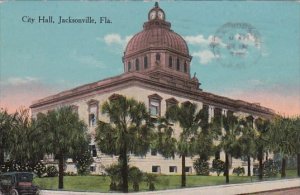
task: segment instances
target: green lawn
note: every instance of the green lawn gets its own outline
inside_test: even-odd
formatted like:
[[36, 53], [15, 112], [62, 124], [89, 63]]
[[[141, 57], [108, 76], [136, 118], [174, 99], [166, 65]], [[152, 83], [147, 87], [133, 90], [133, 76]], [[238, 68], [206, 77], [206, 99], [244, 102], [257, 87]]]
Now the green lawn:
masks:
[[[110, 181], [109, 177], [101, 176], [64, 176], [64, 190], [81, 191], [85, 191], [108, 192], [109, 188]], [[218, 185], [225, 184], [225, 176], [196, 176], [187, 176], [187, 187], [205, 186], [212, 185]], [[180, 188], [181, 180], [181, 176], [179, 175], [169, 176], [162, 175], [158, 176], [158, 180], [155, 184], [156, 190], [171, 189]], [[58, 185], [58, 177], [49, 178], [35, 178], [35, 183], [42, 189], [51, 189], [56, 190]], [[236, 183], [253, 182], [258, 181], [257, 177], [237, 176], [230, 176], [230, 183]], [[287, 170], [287, 178], [296, 177], [296, 170]], [[140, 185], [140, 190], [144, 191], [148, 190], [148, 187], [144, 181]], [[269, 180], [280, 179], [280, 174], [275, 178], [266, 178], [263, 180]], [[130, 183], [130, 190], [132, 190], [132, 186]]]

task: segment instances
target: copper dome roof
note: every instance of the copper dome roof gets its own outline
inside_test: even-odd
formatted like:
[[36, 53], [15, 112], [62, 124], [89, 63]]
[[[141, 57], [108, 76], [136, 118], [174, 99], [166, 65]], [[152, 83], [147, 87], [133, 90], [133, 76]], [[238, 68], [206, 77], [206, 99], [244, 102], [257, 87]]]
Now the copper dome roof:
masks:
[[[188, 47], [184, 39], [179, 35], [170, 29], [171, 24], [163, 19], [158, 18], [151, 20], [149, 17], [149, 21], [144, 23], [144, 29], [140, 32], [134, 35], [128, 43], [124, 53], [125, 57], [126, 56], [133, 54], [137, 52], [149, 49], [167, 49], [172, 50], [176, 52], [179, 52], [185, 55], [189, 55]], [[157, 6], [149, 11], [156, 9], [163, 11]]]
[[167, 48], [173, 50], [175, 50], [181, 53], [188, 55], [189, 53], [187, 45], [185, 41], [181, 36], [174, 32], [169, 29], [157, 27], [156, 28], [152, 28], [145, 30], [145, 29], [142, 31], [133, 36], [133, 37], [128, 43], [125, 51], [125, 55], [129, 55], [142, 50], [152, 48], [162, 48], [160, 47]]

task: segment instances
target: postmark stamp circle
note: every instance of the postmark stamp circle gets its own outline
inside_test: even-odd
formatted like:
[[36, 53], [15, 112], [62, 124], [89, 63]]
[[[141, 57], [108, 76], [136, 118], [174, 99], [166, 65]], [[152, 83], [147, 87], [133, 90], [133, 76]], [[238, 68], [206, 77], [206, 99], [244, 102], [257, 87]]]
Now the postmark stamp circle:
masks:
[[262, 45], [261, 38], [260, 34], [257, 29], [250, 24], [246, 23], [233, 23], [229, 22], [221, 26], [216, 32], [210, 44], [210, 46], [215, 56], [219, 61], [223, 65], [231, 67], [242, 67], [250, 65], [256, 63], [259, 59], [261, 55], [261, 51]]

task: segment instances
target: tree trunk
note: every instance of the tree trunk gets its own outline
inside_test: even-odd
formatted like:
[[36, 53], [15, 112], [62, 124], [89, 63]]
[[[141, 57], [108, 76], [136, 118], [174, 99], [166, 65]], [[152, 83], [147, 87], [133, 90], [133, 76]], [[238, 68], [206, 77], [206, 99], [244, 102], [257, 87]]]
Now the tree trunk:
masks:
[[263, 153], [261, 148], [259, 151], [258, 157], [259, 163], [259, 180], [262, 180], [263, 176]]
[[59, 157], [59, 166], [58, 164], [59, 168], [58, 166], [59, 170], [59, 178], [58, 189], [62, 189], [64, 188], [63, 183], [64, 166], [64, 159], [63, 155], [60, 154]]
[[268, 159], [268, 152], [266, 152], [266, 162]]
[[186, 179], [185, 164], [185, 154], [183, 154], [182, 157], [182, 170], [181, 183], [181, 187], [185, 187], [186, 185]]
[[228, 185], [229, 181], [229, 161], [228, 154], [229, 153], [225, 152], [225, 169], [224, 173], [226, 177], [226, 182]]
[[123, 157], [121, 157], [122, 167], [121, 173], [122, 175], [122, 190], [124, 193], [128, 193], [128, 168], [127, 151], [127, 144], [125, 144], [123, 149], [122, 152], [121, 156]]
[[300, 153], [298, 153], [297, 156], [297, 174], [299, 178], [300, 176]]
[[281, 172], [281, 178], [285, 178], [286, 176], [286, 169], [285, 171], [286, 167], [286, 159], [283, 155], [282, 161]]
[[248, 168], [248, 176], [251, 176], [251, 158], [248, 154], [247, 158]]
[[4, 163], [4, 150], [3, 150], [1, 145], [0, 152], [0, 165], [3, 165]]

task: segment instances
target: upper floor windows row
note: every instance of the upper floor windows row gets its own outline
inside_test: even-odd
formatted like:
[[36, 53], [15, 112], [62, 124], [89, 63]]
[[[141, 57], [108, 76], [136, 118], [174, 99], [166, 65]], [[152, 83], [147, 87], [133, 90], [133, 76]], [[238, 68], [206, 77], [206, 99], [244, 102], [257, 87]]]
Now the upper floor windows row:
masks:
[[[134, 62], [134, 64], [133, 66], [131, 61], [128, 61], [127, 64], [127, 68], [128, 72], [131, 71], [135, 71], [133, 70], [139, 71], [141, 69], [140, 64], [140, 59], [138, 58], [136, 58]], [[144, 56], [143, 61], [144, 69], [147, 69], [148, 67], [148, 57], [146, 56]]]
[[[151, 116], [153, 116], [157, 117], [161, 116], [161, 103], [162, 97], [156, 94], [154, 94], [149, 96], [148, 95], [149, 101], [149, 111]], [[166, 109], [167, 109], [172, 106], [178, 104], [178, 101], [174, 98], [170, 98], [166, 100]]]
[[[188, 71], [188, 66], [186, 60], [184, 63], [182, 68], [181, 63], [181, 62], [179, 58], [176, 59], [176, 65], [175, 63], [176, 67], [176, 70], [179, 71], [184, 71], [182, 72], [187, 73]], [[168, 65], [169, 68], [173, 68], [173, 64], [174, 64], [172, 56], [169, 56]]]

